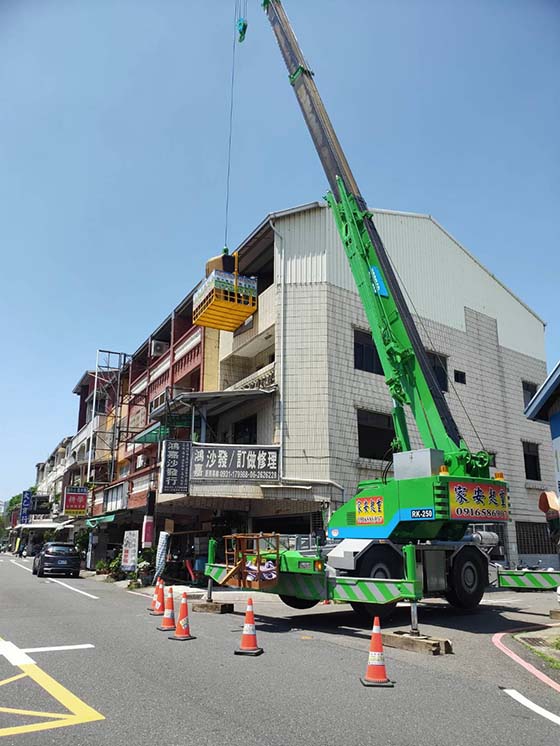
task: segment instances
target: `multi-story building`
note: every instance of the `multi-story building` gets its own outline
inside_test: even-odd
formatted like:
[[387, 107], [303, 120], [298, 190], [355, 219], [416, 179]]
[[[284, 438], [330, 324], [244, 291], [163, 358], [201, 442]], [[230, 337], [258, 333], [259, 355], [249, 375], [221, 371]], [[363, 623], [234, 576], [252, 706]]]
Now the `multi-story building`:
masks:
[[[279, 448], [279, 481], [271, 483], [220, 481], [215, 470], [212, 478], [192, 482], [185, 503], [193, 507], [207, 503], [216, 510], [235, 505], [241, 515], [237, 523], [254, 530], [311, 531], [326, 503], [331, 510], [354, 493], [359, 480], [379, 475], [386, 466], [392, 437], [391, 400], [357, 292], [329, 210], [316, 203], [268, 216], [239, 247], [239, 272], [258, 277], [258, 311], [235, 332], [219, 332], [219, 392], [185, 393], [175, 398], [176, 411], [186, 412], [193, 404], [208, 423], [204, 440], [224, 444], [277, 444]], [[430, 216], [374, 210], [374, 219], [396, 270], [441, 387], [464, 438], [474, 451], [483, 447], [493, 454], [495, 466], [506, 473], [510, 488], [512, 521], [505, 531], [498, 526], [511, 561], [517, 560], [517, 542], [523, 542], [525, 559], [543, 552], [531, 539], [533, 525], [544, 523], [536, 503], [541, 490], [555, 483], [550, 436], [545, 426], [525, 420], [523, 406], [546, 376], [543, 321], [469, 253]], [[414, 448], [421, 445], [414, 423], [408, 417]], [[177, 496], [161, 495], [160, 501], [177, 502]]]
[[36, 491], [38, 495], [44, 496], [48, 496], [49, 500], [52, 505], [57, 506], [55, 510], [60, 509], [63, 492], [65, 473], [69, 466], [71, 461], [71, 455], [70, 457], [72, 437], [67, 435], [56, 446], [45, 462], [39, 462], [36, 466]]
[[[116, 439], [113, 443], [111, 478], [101, 485], [96, 474], [92, 525], [96, 525], [108, 543], [118, 542], [125, 528], [140, 528], [149, 493], [156, 493], [156, 523], [172, 532], [178, 554], [204, 554], [204, 536], [231, 530], [246, 530], [309, 533], [322, 526], [328, 514], [353, 494], [360, 480], [377, 476], [390, 466], [390, 444], [392, 439], [391, 400], [356, 289], [330, 212], [318, 202], [268, 215], [238, 249], [239, 274], [257, 278], [257, 311], [233, 332], [197, 327], [192, 321], [192, 292], [126, 361], [121, 372], [121, 396], [95, 415], [108, 417], [113, 406]], [[525, 420], [523, 406], [546, 376], [543, 321], [429, 216], [376, 210], [373, 216], [401, 283], [438, 380], [463, 436], [473, 451], [483, 447], [493, 454], [495, 466], [506, 473], [510, 488], [512, 522], [499, 529], [510, 560], [516, 561], [518, 542], [523, 542], [525, 560], [543, 552], [532, 539], [534, 526], [545, 520], [536, 507], [540, 492], [555, 482], [550, 435], [546, 426]], [[192, 440], [190, 483], [181, 493], [159, 491], [162, 443], [169, 438]], [[82, 413], [91, 399], [90, 372], [80, 383]], [[422, 446], [414, 423], [407, 417], [414, 447]]]

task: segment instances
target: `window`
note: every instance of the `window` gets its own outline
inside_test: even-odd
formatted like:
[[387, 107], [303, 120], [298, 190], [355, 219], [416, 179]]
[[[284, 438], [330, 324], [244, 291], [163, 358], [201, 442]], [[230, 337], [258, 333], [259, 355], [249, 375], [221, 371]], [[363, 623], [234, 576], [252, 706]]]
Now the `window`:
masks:
[[520, 555], [525, 554], [557, 554], [557, 549], [554, 542], [550, 537], [547, 524], [544, 522], [540, 523], [532, 522], [517, 522], [516, 520], [515, 525], [518, 550]]
[[362, 370], [373, 373], [383, 375], [383, 370], [380, 359], [372, 338], [371, 333], [356, 329], [354, 331], [354, 365], [355, 369]]
[[435, 375], [439, 387], [442, 392], [448, 392], [447, 365], [447, 358], [439, 353], [427, 352], [428, 360], [431, 367]]
[[233, 436], [234, 434], [233, 442], [237, 444], [257, 444], [257, 416], [256, 414], [233, 424]]
[[524, 404], [524, 408], [526, 408], [533, 397], [536, 393], [537, 389], [537, 385], [523, 380], [522, 385]]
[[489, 466], [495, 468], [496, 466], [496, 453], [494, 452], [488, 451], [488, 452], [490, 459]]
[[541, 477], [539, 457], [538, 444], [527, 442], [523, 442], [523, 450], [525, 469], [526, 479], [540, 481]]
[[362, 410], [357, 410], [358, 437], [359, 445], [359, 456], [364, 458], [377, 459], [381, 459], [386, 458], [391, 448], [391, 443], [395, 436], [393, 421], [390, 415]]
[[163, 405], [166, 401], [166, 390], [159, 395], [150, 401], [149, 406], [149, 413], [151, 414], [153, 410], [154, 410]]
[[454, 379], [456, 383], [465, 384], [466, 384], [466, 373], [463, 371], [458, 370], [454, 370]]

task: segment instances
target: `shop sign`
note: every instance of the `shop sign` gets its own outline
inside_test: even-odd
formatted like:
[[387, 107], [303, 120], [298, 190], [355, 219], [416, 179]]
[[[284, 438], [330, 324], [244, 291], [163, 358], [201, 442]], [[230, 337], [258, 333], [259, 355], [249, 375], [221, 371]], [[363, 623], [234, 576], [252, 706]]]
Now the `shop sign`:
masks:
[[30, 509], [32, 505], [32, 495], [31, 491], [23, 491], [22, 496], [20, 515], [20, 523], [25, 524], [29, 523], [29, 517]]
[[380, 525], [384, 524], [384, 500], [383, 496], [373, 496], [365, 498], [356, 498], [356, 505], [355, 509], [357, 525]]
[[192, 481], [256, 481], [261, 482], [278, 481], [279, 475], [279, 446], [255, 446], [215, 444], [193, 444], [190, 476]]
[[163, 442], [163, 446], [160, 476], [160, 484], [159, 489], [160, 493], [188, 493], [189, 489], [189, 473], [191, 449], [191, 442], [186, 440], [176, 440], [168, 439]]
[[497, 487], [491, 484], [480, 484], [465, 482], [449, 482], [450, 514], [452, 519], [474, 521], [486, 520], [490, 522], [507, 521], [508, 517], [507, 489], [505, 485]]
[[64, 508], [63, 513], [70, 516], [77, 516], [86, 515], [87, 513], [88, 487], [82, 487], [70, 486], [65, 488]]
[[138, 563], [138, 554], [139, 534], [138, 530], [124, 531], [121, 565], [121, 569], [126, 572], [132, 572], [136, 571]]

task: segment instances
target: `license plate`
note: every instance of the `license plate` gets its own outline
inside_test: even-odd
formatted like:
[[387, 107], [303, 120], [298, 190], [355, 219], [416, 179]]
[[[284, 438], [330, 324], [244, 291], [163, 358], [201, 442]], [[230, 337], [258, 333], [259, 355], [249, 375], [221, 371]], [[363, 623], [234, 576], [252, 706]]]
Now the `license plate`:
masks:
[[67, 564], [67, 560], [58, 560], [57, 563], [59, 565], [65, 565]]

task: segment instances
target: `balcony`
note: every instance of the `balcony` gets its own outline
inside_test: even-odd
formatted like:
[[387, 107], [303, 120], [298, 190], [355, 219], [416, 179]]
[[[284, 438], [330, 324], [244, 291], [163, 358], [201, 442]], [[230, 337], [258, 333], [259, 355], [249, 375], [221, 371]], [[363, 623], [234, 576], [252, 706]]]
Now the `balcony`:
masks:
[[244, 330], [239, 329], [235, 333], [227, 332], [220, 332], [220, 361], [232, 355], [251, 358], [274, 344], [274, 328], [276, 321], [276, 286], [272, 285], [258, 296], [258, 310], [246, 324]]
[[254, 372], [230, 386], [225, 390], [256, 389], [269, 389], [274, 386], [276, 382], [275, 373], [275, 362], [265, 366]]

